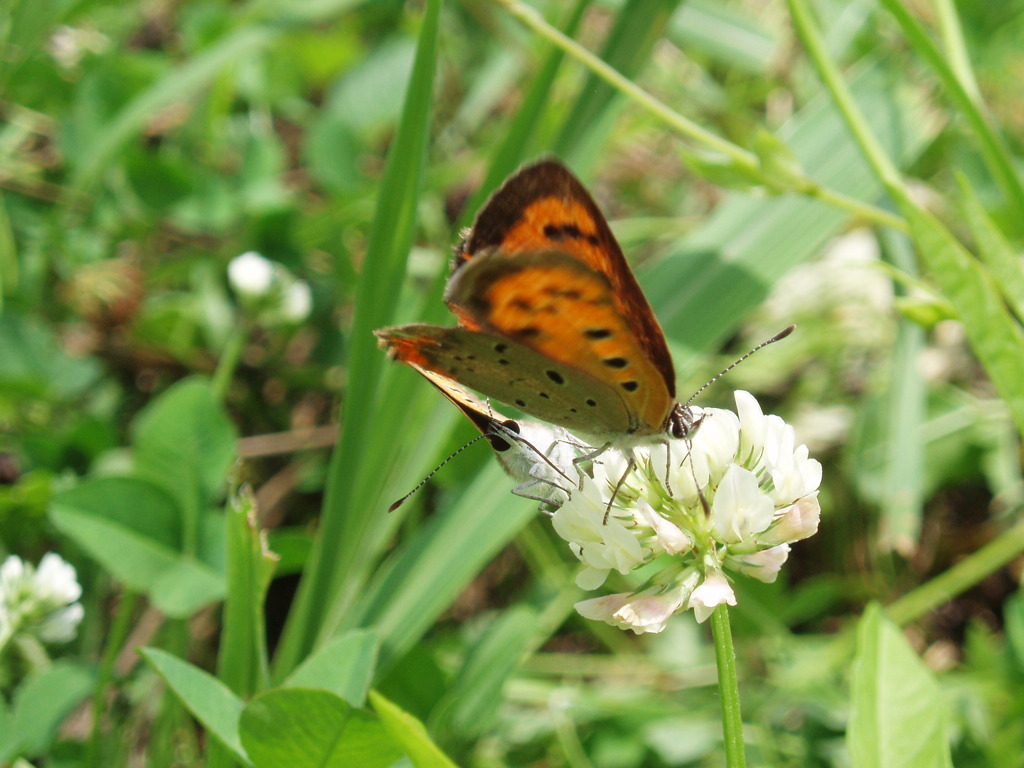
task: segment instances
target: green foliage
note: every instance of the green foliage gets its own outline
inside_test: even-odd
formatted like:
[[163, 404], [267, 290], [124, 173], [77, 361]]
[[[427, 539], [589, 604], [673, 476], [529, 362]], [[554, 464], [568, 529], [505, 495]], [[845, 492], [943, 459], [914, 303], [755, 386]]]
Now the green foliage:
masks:
[[[748, 389], [790, 421], [824, 465], [821, 533], [797, 545], [777, 584], [738, 580], [732, 613], [746, 746], [752, 764], [787, 766], [1019, 766], [1024, 749], [1024, 605], [1014, 564], [1024, 550], [1021, 432], [1024, 428], [1024, 194], [1019, 96], [1024, 6], [1013, 4], [781, 3], [639, 0], [617, 2], [325, 0], [132, 4], [13, 0], [0, 26], [0, 552], [35, 561], [52, 549], [76, 565], [86, 616], [73, 643], [0, 642], [0, 763], [48, 766], [585, 766], [600, 768], [722, 765], [725, 753], [710, 638], [684, 613], [661, 635], [638, 638], [577, 617], [576, 561], [532, 503], [516, 496], [482, 444], [460, 453], [394, 514], [384, 510], [473, 435], [449, 405], [376, 347], [373, 329], [405, 321], [452, 322], [441, 300], [450, 247], [489, 193], [522, 162], [552, 151], [569, 163], [600, 199], [670, 341], [684, 399], [738, 355], [795, 321], [797, 333], [741, 365], [700, 397], [703, 405], [729, 403], [728, 388]], [[225, 267], [244, 251], [257, 251], [311, 290], [306, 319], [272, 324], [248, 310]], [[611, 592], [636, 589], [644, 573], [611, 576]]]

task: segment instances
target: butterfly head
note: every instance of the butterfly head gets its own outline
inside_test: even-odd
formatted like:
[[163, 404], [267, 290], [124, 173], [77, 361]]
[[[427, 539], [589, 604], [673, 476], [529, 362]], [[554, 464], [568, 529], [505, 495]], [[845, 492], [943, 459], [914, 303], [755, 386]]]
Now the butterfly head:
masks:
[[680, 403], [676, 403], [670, 412], [665, 425], [665, 430], [672, 438], [683, 439], [689, 436], [699, 427], [705, 416], [703, 410], [697, 406], [692, 406]]

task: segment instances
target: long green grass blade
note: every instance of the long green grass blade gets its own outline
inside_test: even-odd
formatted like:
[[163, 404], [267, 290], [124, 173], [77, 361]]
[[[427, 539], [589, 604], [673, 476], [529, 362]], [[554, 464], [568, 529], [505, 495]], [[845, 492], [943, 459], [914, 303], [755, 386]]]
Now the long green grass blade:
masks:
[[[924, 498], [924, 467], [925, 441], [921, 440], [922, 427], [927, 415], [927, 387], [919, 367], [919, 358], [926, 342], [924, 329], [907, 319], [900, 318], [892, 354], [892, 364], [885, 395], [887, 410], [884, 422], [885, 435], [883, 445], [886, 452], [880, 499], [881, 512], [879, 546], [882, 551], [895, 550], [908, 557], [916, 550], [921, 527]], [[886, 232], [881, 235], [883, 253], [896, 267], [912, 275], [916, 274], [913, 250], [906, 236], [900, 233]], [[897, 285], [898, 295], [905, 292]]]
[[377, 348], [371, 331], [388, 323], [394, 313], [394, 299], [399, 293], [412, 240], [429, 132], [436, 56], [440, 0], [429, 0], [423, 16], [416, 55], [397, 132], [391, 146], [357, 294], [357, 308], [349, 341], [348, 382], [343, 410], [341, 438], [332, 457], [320, 531], [283, 638], [277, 669], [285, 674], [310, 652], [330, 602], [336, 598], [342, 574], [352, 590], [373, 559], [374, 528], [380, 525], [378, 511], [362, 506], [370, 499], [380, 494], [365, 487], [376, 475], [367, 469], [367, 443], [382, 437], [376, 430], [382, 416], [394, 411], [394, 404], [378, 400], [381, 370], [387, 361]]
[[966, 179], [961, 176], [959, 181], [962, 198], [961, 203], [967, 222], [970, 227], [978, 254], [990, 272], [1004, 300], [1016, 316], [1018, 322], [1024, 322], [1024, 265], [1001, 231], [982, 206], [975, 192]]

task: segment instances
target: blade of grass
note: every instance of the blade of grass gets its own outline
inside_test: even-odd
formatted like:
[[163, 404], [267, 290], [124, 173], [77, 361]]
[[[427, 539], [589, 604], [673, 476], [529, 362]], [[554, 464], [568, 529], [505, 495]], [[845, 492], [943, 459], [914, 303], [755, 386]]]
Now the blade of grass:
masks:
[[[626, 78], [632, 78], [640, 72], [648, 61], [655, 44], [662, 36], [673, 13], [679, 4], [679, 0], [627, 0], [616, 15], [614, 23], [605, 40], [600, 58]], [[603, 119], [617, 101], [618, 92], [594, 72], [590, 72], [579, 91], [579, 96], [564, 118], [560, 132], [554, 143], [554, 152], [572, 165], [579, 166], [600, 155], [595, 150], [610, 126], [609, 122]]]
[[[983, 159], [994, 179], [1001, 189], [1008, 203], [1015, 211], [1016, 220], [1024, 219], [1024, 184], [1018, 174], [1004, 141], [983, 112], [983, 106], [972, 95], [967, 84], [956, 75], [946, 52], [941, 51], [922, 26], [899, 0], [881, 0], [882, 5], [896, 19], [910, 44], [941, 81], [944, 92], [953, 104], [963, 115], [975, 136]], [[970, 66], [964, 57], [958, 57], [959, 66]], [[964, 45], [960, 42], [956, 48], [962, 51]], [[952, 27], [947, 23], [946, 32], [952, 31]]]
[[375, 474], [364, 465], [366, 437], [373, 432], [375, 417], [395, 407], [377, 399], [384, 357], [377, 348], [371, 331], [387, 323], [394, 311], [393, 298], [399, 293], [410, 249], [430, 127], [431, 106], [436, 62], [440, 0], [428, 0], [422, 20], [416, 55], [397, 132], [389, 152], [363, 268], [357, 290], [356, 312], [352, 327], [347, 365], [349, 380], [343, 408], [341, 437], [331, 460], [320, 531], [284, 633], [274, 672], [284, 675], [311, 651], [325, 614], [338, 589], [339, 574], [351, 573], [356, 585], [374, 553], [365, 545], [372, 535], [373, 516], [359, 506], [360, 498], [352, 493], [358, 481], [364, 484]]
[[969, 555], [952, 567], [886, 606], [885, 613], [901, 626], [911, 623], [975, 585], [1024, 553], [1024, 524], [1017, 524], [983, 547]]
[[[885, 473], [882, 480], [879, 546], [884, 551], [895, 550], [909, 558], [916, 549], [921, 527], [923, 508], [924, 441], [919, 438], [926, 415], [927, 386], [919, 370], [918, 359], [925, 342], [925, 329], [907, 319], [901, 318], [898, 325], [888, 386], [885, 395], [887, 401]], [[911, 246], [905, 235], [884, 231], [880, 237], [884, 259], [914, 277], [917, 271]], [[896, 284], [897, 296], [905, 295], [906, 289]]]

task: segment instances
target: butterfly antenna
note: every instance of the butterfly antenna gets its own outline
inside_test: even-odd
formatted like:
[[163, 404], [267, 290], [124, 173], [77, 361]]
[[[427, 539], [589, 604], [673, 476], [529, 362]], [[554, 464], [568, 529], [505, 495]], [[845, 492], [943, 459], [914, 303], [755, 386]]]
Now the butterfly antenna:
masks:
[[442, 468], [464, 450], [486, 436], [481, 434], [460, 447], [453, 452], [428, 474], [408, 493], [390, 505], [387, 511], [389, 513], [393, 512], [418, 491]]
[[796, 329], [796, 325], [794, 324], [767, 340], [762, 342], [743, 355], [717, 374], [702, 386], [688, 399], [684, 405], [688, 406], [705, 390], [741, 363], [763, 348], [785, 338], [789, 335]]

